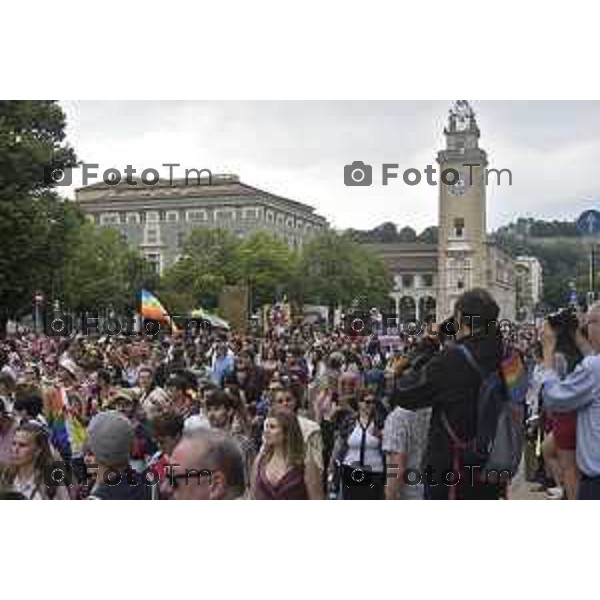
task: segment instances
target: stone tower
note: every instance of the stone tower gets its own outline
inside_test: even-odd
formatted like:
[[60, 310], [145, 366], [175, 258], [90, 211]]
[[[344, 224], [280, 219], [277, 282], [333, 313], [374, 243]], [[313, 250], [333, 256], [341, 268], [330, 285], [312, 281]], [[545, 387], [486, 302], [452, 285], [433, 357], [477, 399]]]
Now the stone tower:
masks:
[[450, 111], [447, 126], [444, 130], [446, 147], [438, 153], [437, 161], [440, 166], [439, 198], [438, 285], [436, 317], [438, 322], [451, 315], [456, 299], [467, 289], [486, 286], [486, 264], [487, 260], [485, 170], [487, 163], [486, 152], [478, 147], [480, 133], [473, 110], [467, 101], [456, 101]]

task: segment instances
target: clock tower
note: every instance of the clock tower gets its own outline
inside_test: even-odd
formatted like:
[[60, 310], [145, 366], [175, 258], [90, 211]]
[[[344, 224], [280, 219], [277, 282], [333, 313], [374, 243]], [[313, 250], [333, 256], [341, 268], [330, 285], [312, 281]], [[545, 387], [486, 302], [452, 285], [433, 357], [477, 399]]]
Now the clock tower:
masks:
[[473, 110], [467, 101], [455, 101], [450, 112], [447, 125], [444, 131], [446, 147], [438, 153], [437, 161], [440, 166], [439, 192], [438, 285], [436, 317], [438, 322], [451, 316], [456, 299], [466, 290], [475, 287], [486, 287], [486, 272], [487, 254], [485, 170], [487, 164], [486, 152], [478, 147], [480, 133]]

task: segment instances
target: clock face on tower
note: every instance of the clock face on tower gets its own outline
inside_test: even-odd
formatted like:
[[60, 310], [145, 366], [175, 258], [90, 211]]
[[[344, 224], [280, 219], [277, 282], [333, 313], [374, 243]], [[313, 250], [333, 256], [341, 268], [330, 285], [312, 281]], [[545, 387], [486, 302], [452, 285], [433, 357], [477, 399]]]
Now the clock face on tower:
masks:
[[467, 192], [469, 187], [468, 174], [463, 172], [459, 171], [459, 177], [457, 181], [452, 185], [447, 185], [448, 193], [452, 195], [459, 196], [463, 195]]

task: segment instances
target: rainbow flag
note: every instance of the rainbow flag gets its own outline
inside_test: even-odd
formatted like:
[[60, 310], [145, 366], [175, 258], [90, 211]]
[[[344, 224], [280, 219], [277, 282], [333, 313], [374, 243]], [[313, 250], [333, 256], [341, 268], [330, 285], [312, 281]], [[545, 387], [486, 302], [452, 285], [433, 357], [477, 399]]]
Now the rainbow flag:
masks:
[[64, 460], [66, 460], [71, 457], [72, 451], [71, 442], [67, 423], [68, 415], [68, 407], [66, 397], [59, 388], [53, 387], [46, 390], [45, 396], [44, 415], [47, 421], [50, 432], [50, 442], [59, 453]]
[[523, 404], [528, 390], [528, 378], [526, 370], [520, 355], [516, 350], [512, 349], [507, 352], [500, 365], [500, 370], [505, 383], [506, 388], [512, 403], [517, 404]]
[[178, 331], [178, 329], [168, 313], [156, 296], [147, 290], [142, 289], [140, 295], [140, 303], [139, 312], [142, 318], [149, 319], [162, 323], [166, 323], [172, 327], [173, 331]]

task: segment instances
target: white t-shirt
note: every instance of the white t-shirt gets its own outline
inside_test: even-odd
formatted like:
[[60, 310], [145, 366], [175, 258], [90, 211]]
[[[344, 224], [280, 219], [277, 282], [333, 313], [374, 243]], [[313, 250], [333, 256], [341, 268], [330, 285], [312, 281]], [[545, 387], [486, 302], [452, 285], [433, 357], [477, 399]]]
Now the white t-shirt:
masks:
[[[377, 473], [383, 473], [384, 470], [383, 459], [381, 451], [381, 440], [373, 434], [373, 424], [366, 429], [366, 435], [363, 464], [371, 467], [371, 471]], [[354, 463], [360, 463], [360, 453], [363, 435], [363, 429], [358, 422], [354, 428], [348, 439], [348, 451], [343, 461], [343, 465], [351, 465]]]

